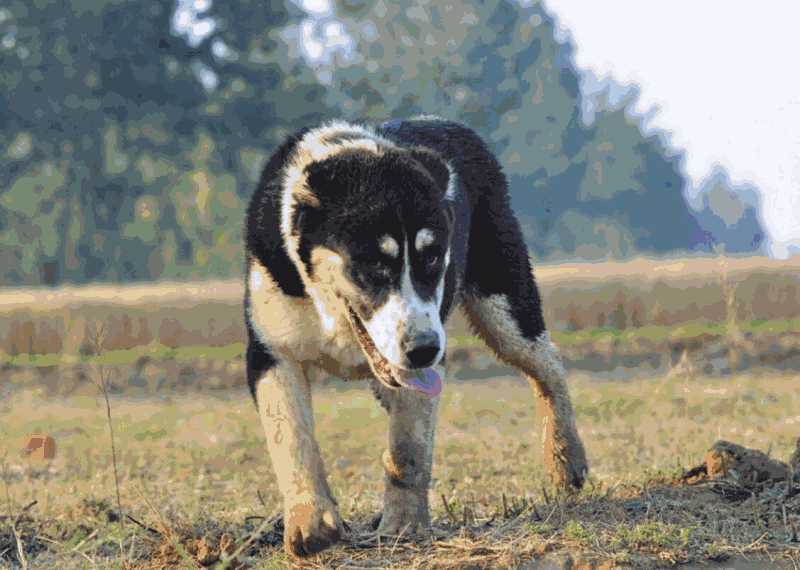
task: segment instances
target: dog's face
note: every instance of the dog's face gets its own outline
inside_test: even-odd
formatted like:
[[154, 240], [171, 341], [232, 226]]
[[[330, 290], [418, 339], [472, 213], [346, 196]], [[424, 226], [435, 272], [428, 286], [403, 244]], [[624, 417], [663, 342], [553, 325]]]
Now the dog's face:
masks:
[[339, 310], [346, 315], [376, 376], [392, 389], [406, 384], [413, 371], [434, 366], [443, 356], [447, 342], [440, 313], [453, 223], [453, 209], [447, 189], [455, 183], [446, 164], [426, 150], [388, 150], [379, 154], [357, 149], [344, 151], [324, 160], [311, 163], [305, 169], [305, 183], [292, 215], [292, 232], [298, 256], [306, 271], [314, 299], [323, 322]]

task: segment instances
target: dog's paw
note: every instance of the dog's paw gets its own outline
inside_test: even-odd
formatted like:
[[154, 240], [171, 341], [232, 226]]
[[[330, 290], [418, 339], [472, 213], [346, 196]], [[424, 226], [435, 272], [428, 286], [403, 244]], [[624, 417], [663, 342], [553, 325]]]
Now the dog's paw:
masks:
[[383, 511], [379, 518], [380, 522], [377, 527], [377, 535], [384, 537], [395, 537], [421, 539], [430, 535], [430, 518], [427, 501], [421, 499], [408, 493], [404, 500], [393, 500], [385, 502]]
[[307, 502], [299, 502], [286, 506], [284, 518], [284, 548], [289, 554], [300, 557], [316, 554], [340, 540], [345, 530], [344, 524], [332, 500], [325, 498], [316, 498]]
[[576, 432], [564, 437], [545, 440], [545, 447], [544, 452], [550, 478], [554, 485], [565, 490], [581, 490], [588, 475], [589, 469], [585, 451], [582, 443]]

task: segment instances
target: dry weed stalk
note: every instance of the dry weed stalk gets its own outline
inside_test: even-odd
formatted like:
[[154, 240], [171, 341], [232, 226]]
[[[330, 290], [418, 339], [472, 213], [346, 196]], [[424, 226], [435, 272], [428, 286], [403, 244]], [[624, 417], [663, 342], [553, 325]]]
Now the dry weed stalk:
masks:
[[666, 377], [670, 379], [678, 377], [682, 377], [686, 380], [692, 382], [696, 379], [697, 371], [694, 363], [689, 355], [688, 349], [684, 348], [678, 361], [678, 362], [673, 365]]
[[728, 259], [721, 255], [720, 260], [721, 270], [720, 283], [725, 304], [725, 333], [730, 343], [728, 351], [728, 359], [731, 370], [737, 370], [740, 360], [738, 349], [743, 339], [743, 337], [738, 320], [738, 303], [736, 297], [736, 291], [737, 285], [730, 280], [728, 272]]
[[720, 258], [720, 284], [725, 304], [725, 329], [728, 336], [734, 343], [738, 343], [741, 339], [741, 332], [738, 320], [738, 303], [736, 297], [736, 292], [737, 286], [730, 278], [728, 270], [729, 261], [724, 255], [724, 247], [717, 250], [721, 252]]
[[23, 570], [28, 570], [28, 564], [21, 535], [17, 529], [17, 523], [22, 515], [30, 508], [36, 504], [35, 501], [20, 511], [20, 513], [15, 517], [12, 515], [13, 511], [13, 504], [11, 498], [8, 480], [7, 468], [4, 455], [2, 463], [2, 472], [4, 484], [10, 529], [14, 538], [17, 550], [17, 557]]
[[[125, 525], [124, 517], [121, 505], [121, 500], [116, 448], [109, 394], [109, 385], [111, 378], [111, 372], [98, 360], [93, 366], [95, 374], [94, 382], [103, 395], [106, 406], [107, 423], [109, 430], [112, 455], [112, 463], [114, 478], [118, 515], [121, 525]], [[105, 338], [105, 325], [95, 322], [89, 334], [89, 340], [96, 358], [102, 355]]]

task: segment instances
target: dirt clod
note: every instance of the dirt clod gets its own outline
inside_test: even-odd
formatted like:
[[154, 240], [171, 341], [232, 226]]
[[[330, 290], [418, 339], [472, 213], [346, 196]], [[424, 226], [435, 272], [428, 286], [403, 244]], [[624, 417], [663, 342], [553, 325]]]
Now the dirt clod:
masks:
[[761, 451], [747, 448], [731, 442], [719, 440], [705, 453], [705, 463], [707, 476], [711, 479], [733, 478], [738, 482], [746, 486], [772, 481], [781, 481], [786, 479], [788, 474], [788, 467], [786, 463], [771, 458]]

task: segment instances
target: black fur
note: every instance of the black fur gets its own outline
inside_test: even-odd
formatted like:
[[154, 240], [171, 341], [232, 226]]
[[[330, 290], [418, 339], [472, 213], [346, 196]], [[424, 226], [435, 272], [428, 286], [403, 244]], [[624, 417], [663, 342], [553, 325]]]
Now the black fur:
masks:
[[[377, 300], [397, 286], [398, 274], [391, 265], [402, 263], [403, 253], [394, 261], [380, 252], [377, 240], [364, 237], [389, 234], [402, 245], [404, 232], [416, 232], [425, 226], [434, 229], [439, 241], [425, 251], [429, 257], [445, 251], [450, 239], [450, 265], [446, 273], [444, 296], [440, 312], [443, 322], [462, 297], [483, 298], [497, 294], [506, 296], [517, 324], [526, 338], [535, 339], [545, 330], [539, 296], [519, 224], [511, 209], [506, 180], [499, 163], [481, 139], [471, 130], [450, 120], [420, 119], [390, 121], [374, 129], [378, 135], [395, 143], [401, 150], [386, 150], [380, 158], [366, 150], [346, 149], [327, 159], [307, 165], [307, 182], [321, 205], [298, 205], [292, 215], [299, 246], [299, 256], [307, 272], [311, 273], [310, 253], [316, 245], [347, 250], [350, 260], [350, 279]], [[283, 175], [290, 159], [306, 129], [290, 137], [268, 161], [246, 215], [246, 252], [260, 261], [286, 295], [299, 298], [307, 295], [297, 268], [287, 254], [280, 226]], [[266, 347], [262, 346], [249, 323], [248, 378], [252, 391], [258, 375], [277, 362]], [[417, 291], [422, 299], [432, 296], [442, 268], [415, 254], [411, 261]], [[443, 158], [454, 170], [457, 188], [452, 202], [442, 207], [450, 176]], [[357, 137], [347, 133], [333, 133], [326, 138], [327, 144], [343, 144]]]
[[286, 165], [287, 160], [301, 138], [310, 129], [306, 128], [289, 137], [285, 143], [273, 154], [263, 170], [257, 189], [248, 205], [245, 224], [245, 241], [247, 254], [255, 257], [263, 265], [268, 268], [273, 277], [285, 294], [295, 297], [305, 297], [305, 289], [297, 270], [285, 251], [280, 229], [281, 215], [282, 172]]

